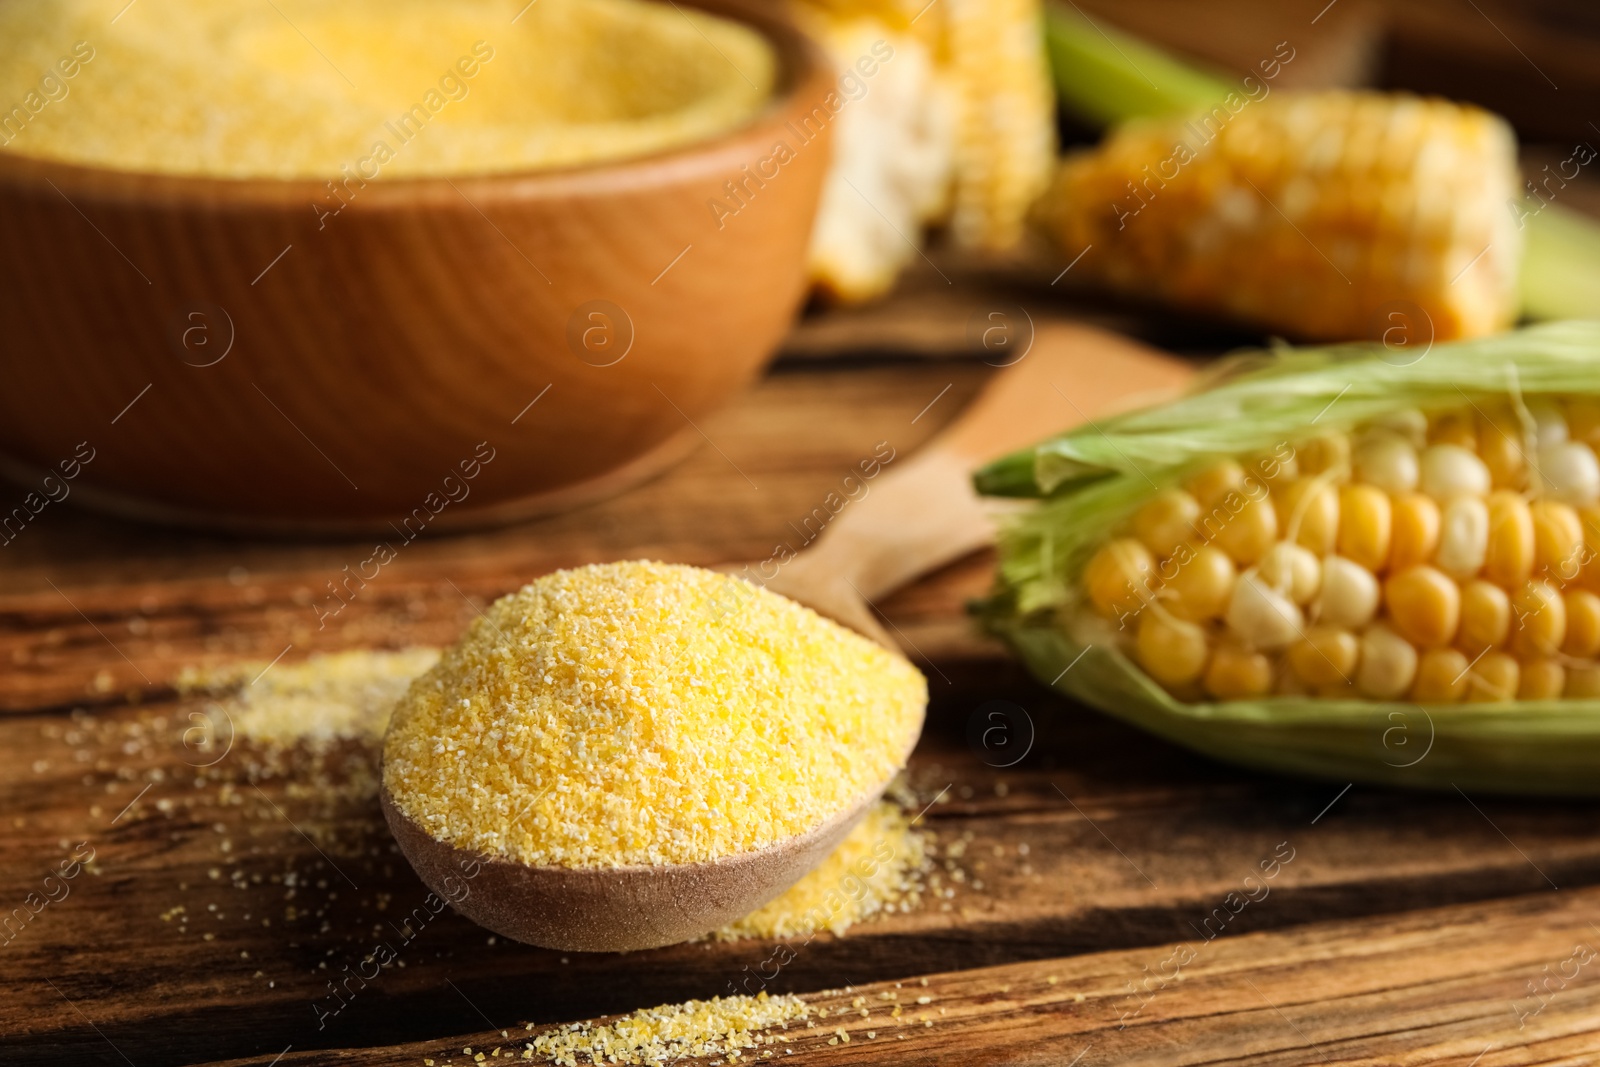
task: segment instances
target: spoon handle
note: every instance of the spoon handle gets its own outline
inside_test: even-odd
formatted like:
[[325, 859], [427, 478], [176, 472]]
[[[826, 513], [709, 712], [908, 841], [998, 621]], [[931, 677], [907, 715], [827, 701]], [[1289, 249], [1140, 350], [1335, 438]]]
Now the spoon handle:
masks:
[[890, 646], [895, 646], [877, 622], [870, 603], [909, 581], [993, 542], [994, 520], [971, 487], [971, 471], [980, 464], [1084, 422], [1170, 396], [1192, 380], [1192, 365], [1125, 337], [1074, 323], [1041, 324], [1031, 350], [1017, 363], [997, 370], [968, 408], [913, 457], [893, 465], [870, 484], [870, 492], [841, 511], [812, 546], [788, 562], [767, 585]]

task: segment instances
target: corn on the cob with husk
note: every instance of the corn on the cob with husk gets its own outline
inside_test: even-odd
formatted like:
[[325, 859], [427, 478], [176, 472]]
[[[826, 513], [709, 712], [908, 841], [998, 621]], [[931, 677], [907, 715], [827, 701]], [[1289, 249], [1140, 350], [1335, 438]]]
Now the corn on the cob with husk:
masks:
[[[946, 223], [958, 245], [1000, 251], [1020, 240], [1027, 211], [1048, 182], [1054, 156], [1054, 104], [1042, 38], [1040, 0], [799, 0], [795, 9], [850, 79], [835, 121], [834, 160], [823, 194], [811, 248], [811, 272], [818, 287], [843, 302], [865, 301], [888, 290], [902, 267], [917, 256], [925, 226]], [[863, 57], [872, 75], [860, 74]]]
[[1507, 205], [1517, 193], [1516, 140], [1504, 121], [1475, 107], [1396, 94], [1276, 92], [1255, 102], [1235, 93], [1236, 112], [1221, 104], [1196, 118], [1139, 120], [1121, 126], [1097, 149], [1067, 157], [1038, 211], [1043, 226], [1069, 255], [1088, 248], [1076, 270], [1122, 291], [1245, 321], [1289, 336], [1313, 339], [1377, 338], [1398, 325], [1437, 339], [1478, 336], [1505, 328], [1513, 320], [1521, 236]]
[[[1067, 160], [1039, 215], [1073, 258], [1092, 244], [1072, 273], [1097, 276], [1118, 289], [1241, 318], [1296, 338], [1342, 340], [1404, 332], [1441, 339], [1476, 336], [1501, 328], [1522, 313], [1535, 319], [1600, 318], [1600, 223], [1565, 208], [1516, 174], [1514, 143], [1504, 122], [1477, 109], [1400, 95], [1292, 93], [1273, 84], [1294, 48], [1284, 41], [1244, 79], [1218, 76], [1062, 5], [1047, 8], [1047, 39], [1058, 96], [1067, 114], [1113, 129], [1102, 149]], [[1180, 142], [1193, 157], [1174, 178], [1170, 161]]]
[[[1379, 345], [1353, 345], [1244, 360], [1212, 388], [1163, 407], [1125, 415], [1053, 439], [981, 471], [980, 490], [1044, 498], [1002, 534], [999, 585], [982, 612], [989, 626], [1017, 646], [1038, 675], [1090, 704], [1219, 757], [1258, 766], [1358, 780], [1531, 792], [1600, 794], [1600, 323], [1563, 323], [1439, 346], [1418, 360]], [[1384, 748], [1396, 722], [1409, 723], [1415, 764]]]

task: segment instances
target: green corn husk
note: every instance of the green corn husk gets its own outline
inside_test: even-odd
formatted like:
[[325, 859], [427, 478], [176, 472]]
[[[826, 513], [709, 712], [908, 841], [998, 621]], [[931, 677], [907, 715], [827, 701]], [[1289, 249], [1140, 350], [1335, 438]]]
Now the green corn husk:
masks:
[[996, 589], [974, 609], [986, 628], [1011, 644], [1036, 676], [1072, 698], [1214, 758], [1259, 769], [1376, 784], [1514, 794], [1600, 795], [1600, 700], [1581, 700], [1423, 706], [1409, 703], [1278, 697], [1245, 701], [1184, 703], [1171, 696], [1120, 651], [1095, 640], [1076, 614], [1072, 634], [1061, 621], [1077, 602], [1076, 579], [1093, 552], [1149, 496], [1218, 457], [1264, 452], [1332, 430], [1347, 430], [1398, 408], [1437, 409], [1520, 395], [1600, 395], [1600, 322], [1558, 322], [1477, 340], [1438, 345], [1424, 355], [1367, 343], [1250, 354], [1228, 361], [1203, 389], [1175, 402], [1073, 430], [984, 467], [974, 480], [982, 493], [1040, 499], [1002, 529]]

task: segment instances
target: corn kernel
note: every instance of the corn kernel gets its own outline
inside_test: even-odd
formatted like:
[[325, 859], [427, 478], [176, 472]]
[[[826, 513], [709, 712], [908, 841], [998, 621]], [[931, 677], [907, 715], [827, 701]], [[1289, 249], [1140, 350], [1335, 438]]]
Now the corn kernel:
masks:
[[1564, 442], [1540, 449], [1534, 474], [1543, 496], [1578, 506], [1594, 504], [1600, 497], [1600, 463], [1591, 447], [1578, 442]]
[[1391, 540], [1388, 568], [1394, 572], [1416, 564], [1431, 562], [1438, 547], [1440, 537], [1441, 517], [1438, 505], [1429, 497], [1416, 493], [1408, 493], [1392, 499]]
[[1494, 490], [1488, 497], [1488, 536], [1483, 566], [1483, 577], [1507, 589], [1519, 586], [1532, 574], [1536, 553], [1534, 521], [1528, 504], [1519, 493], [1509, 490]]
[[1422, 704], [1449, 704], [1461, 702], [1466, 693], [1469, 661], [1459, 650], [1446, 648], [1432, 648], [1423, 653], [1419, 660], [1416, 676], [1409, 699]]
[[1509, 635], [1511, 616], [1510, 597], [1502, 588], [1484, 580], [1473, 580], [1462, 586], [1460, 620], [1455, 645], [1469, 656], [1476, 656], [1488, 649], [1501, 647]]
[[1191, 494], [1179, 489], [1170, 489], [1159, 493], [1140, 508], [1133, 520], [1133, 534], [1158, 558], [1170, 557], [1176, 549], [1194, 536], [1194, 524], [1201, 515], [1200, 505]]
[[1485, 654], [1472, 665], [1467, 678], [1468, 686], [1465, 698], [1468, 703], [1492, 703], [1507, 702], [1516, 698], [1520, 682], [1520, 665], [1516, 659], [1504, 652], [1490, 652]]
[[1449, 444], [1471, 449], [1477, 448], [1477, 431], [1471, 411], [1453, 410], [1434, 414], [1430, 421], [1427, 437], [1427, 444]]
[[1392, 509], [1389, 496], [1377, 487], [1366, 485], [1347, 485], [1340, 490], [1338, 548], [1339, 554], [1374, 572], [1382, 570], [1390, 552], [1392, 524]]
[[1152, 678], [1169, 687], [1188, 685], [1200, 677], [1206, 665], [1208, 650], [1205, 631], [1198, 625], [1175, 618], [1159, 610], [1151, 610], [1143, 613], [1138, 627], [1136, 647], [1140, 664]]
[[1237, 576], [1236, 568], [1226, 553], [1211, 544], [1197, 547], [1185, 546], [1173, 560], [1182, 561], [1163, 589], [1162, 604], [1173, 614], [1182, 619], [1199, 622], [1218, 617], [1225, 611]]
[[1396, 409], [1377, 415], [1368, 426], [1369, 431], [1379, 431], [1395, 434], [1420, 449], [1426, 445], [1429, 422], [1427, 417], [1419, 408], [1409, 407]]
[[1149, 581], [1156, 564], [1150, 552], [1141, 542], [1131, 538], [1119, 538], [1105, 544], [1089, 562], [1083, 574], [1083, 584], [1092, 602], [1103, 615], [1115, 618], [1138, 610], [1149, 596]]
[[1419, 463], [1415, 446], [1403, 437], [1389, 432], [1374, 432], [1363, 437], [1355, 447], [1353, 461], [1355, 478], [1360, 482], [1372, 485], [1392, 494], [1410, 493], [1416, 489], [1419, 481]]
[[1459, 580], [1464, 580], [1477, 575], [1482, 568], [1487, 555], [1489, 535], [1489, 512], [1486, 502], [1477, 496], [1459, 495], [1448, 501], [1441, 512], [1441, 530], [1439, 546], [1435, 554], [1434, 562], [1439, 569]]
[[1301, 474], [1297, 457], [1294, 451], [1281, 445], [1278, 449], [1263, 451], [1249, 457], [1245, 465], [1248, 478], [1258, 479], [1274, 490], [1279, 490], [1297, 480]]
[[1563, 596], [1566, 615], [1566, 630], [1560, 650], [1566, 655], [1582, 659], [1590, 659], [1600, 654], [1600, 596], [1588, 590], [1574, 589], [1565, 592]]
[[1352, 443], [1348, 434], [1338, 431], [1329, 431], [1303, 441], [1293, 451], [1299, 475], [1303, 477], [1327, 473], [1339, 479], [1349, 477], [1352, 460]]
[[1519, 700], [1550, 700], [1560, 698], [1564, 692], [1566, 671], [1559, 662], [1543, 658], [1522, 659], [1518, 695]]
[[1185, 487], [1204, 510], [1209, 511], [1217, 505], [1231, 492], [1243, 493], [1246, 487], [1246, 476], [1242, 465], [1231, 459], [1224, 459], [1210, 465], [1189, 478]]
[[1420, 459], [1420, 485], [1423, 492], [1442, 502], [1463, 494], [1482, 497], [1492, 488], [1490, 471], [1474, 452], [1456, 445], [1434, 445], [1425, 450]]
[[1300, 445], [1296, 453], [1302, 475], [1317, 475], [1325, 473], [1347, 475], [1351, 467], [1352, 451], [1349, 435], [1339, 432], [1330, 432], [1318, 436]]
[[1248, 566], [1257, 562], [1277, 539], [1278, 529], [1277, 519], [1270, 498], [1264, 497], [1258, 500], [1246, 500], [1238, 512], [1231, 515], [1216, 533], [1212, 541], [1241, 566]]
[[1455, 635], [1460, 618], [1460, 594], [1457, 586], [1448, 576], [1433, 567], [1418, 564], [1391, 576], [1384, 585], [1384, 598], [1396, 630], [1419, 647], [1430, 649], [1447, 645]]
[[1492, 485], [1497, 488], [1522, 489], [1527, 482], [1527, 466], [1520, 422], [1508, 411], [1498, 413], [1480, 422], [1478, 434], [1478, 454], [1490, 473]]
[[1287, 654], [1288, 662], [1297, 675], [1310, 686], [1317, 688], [1339, 684], [1349, 684], [1356, 671], [1360, 650], [1359, 639], [1350, 631], [1327, 625], [1318, 625], [1310, 628], [1302, 639], [1289, 647]]
[[1299, 608], [1280, 593], [1268, 586], [1258, 573], [1245, 573], [1235, 584], [1226, 615], [1227, 625], [1246, 647], [1261, 650], [1270, 650], [1284, 647], [1299, 637], [1302, 630], [1302, 618]]
[[1302, 605], [1309, 603], [1321, 589], [1323, 562], [1301, 545], [1281, 541], [1271, 547], [1258, 564], [1258, 572], [1270, 587], [1288, 596], [1294, 603]]
[[1576, 580], [1583, 560], [1584, 534], [1582, 522], [1576, 510], [1569, 505], [1555, 501], [1541, 499], [1531, 502], [1530, 511], [1534, 526], [1535, 572], [1547, 580], [1562, 583]]
[[1224, 644], [1216, 649], [1206, 670], [1203, 682], [1206, 692], [1218, 700], [1250, 699], [1264, 695], [1270, 690], [1273, 679], [1272, 662], [1266, 655], [1231, 644]]
[[1587, 444], [1592, 448], [1600, 447], [1600, 398], [1589, 396], [1581, 396], [1568, 399], [1565, 405], [1569, 439]]
[[1561, 695], [1570, 699], [1593, 699], [1600, 698], [1600, 665], [1590, 664], [1582, 664], [1567, 668], [1564, 687]]
[[1339, 530], [1339, 491], [1326, 477], [1301, 478], [1289, 485], [1284, 493], [1275, 496], [1278, 527], [1284, 538], [1305, 547], [1317, 556], [1325, 556], [1335, 551]]
[[1377, 578], [1369, 571], [1352, 561], [1339, 556], [1329, 556], [1323, 562], [1321, 587], [1314, 612], [1315, 617], [1321, 622], [1350, 629], [1359, 629], [1372, 620], [1379, 606], [1381, 591]]
[[1544, 581], [1529, 581], [1512, 598], [1512, 648], [1525, 657], [1545, 657], [1554, 655], [1564, 641], [1566, 626], [1565, 601], [1554, 587]]
[[1417, 671], [1418, 655], [1415, 647], [1387, 625], [1377, 623], [1362, 634], [1356, 685], [1362, 694], [1375, 699], [1392, 700], [1404, 695], [1412, 685]]

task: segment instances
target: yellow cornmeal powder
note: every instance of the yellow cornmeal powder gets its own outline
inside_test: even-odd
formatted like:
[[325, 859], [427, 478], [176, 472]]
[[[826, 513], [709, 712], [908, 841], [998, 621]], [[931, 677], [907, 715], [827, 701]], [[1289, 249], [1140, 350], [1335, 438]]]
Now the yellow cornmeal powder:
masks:
[[716, 940], [806, 937], [825, 931], [841, 936], [852, 925], [886, 913], [911, 911], [920, 904], [930, 863], [927, 835], [913, 826], [901, 805], [888, 800], [878, 803], [831, 855], [772, 902], [714, 933]]
[[726, 1056], [731, 1063], [741, 1061], [740, 1051], [787, 1041], [781, 1035], [765, 1032], [808, 1017], [811, 1009], [798, 995], [768, 996], [765, 992], [752, 996], [730, 996], [643, 1009], [604, 1025], [580, 1023], [542, 1033], [524, 1045], [522, 1060], [538, 1056], [565, 1067], [594, 1064], [667, 1064], [686, 1057]]
[[434, 669], [418, 679], [397, 706], [384, 745], [383, 781], [398, 808], [439, 841], [536, 865], [595, 867], [702, 862], [767, 847], [813, 829], [883, 785], [902, 766], [920, 730], [927, 694], [924, 677], [901, 657], [794, 602], [730, 576], [685, 566], [630, 561], [555, 572], [496, 602]]
[[180, 693], [211, 692], [222, 698], [218, 704], [234, 734], [258, 743], [286, 746], [350, 740], [376, 745], [388, 725], [392, 708], [414, 679], [439, 661], [439, 649], [415, 648], [396, 652], [359, 650], [313, 656], [299, 664], [248, 663], [221, 669], [187, 669], [177, 682]]
[[0, 150], [116, 169], [213, 176], [340, 179], [343, 197], [359, 196], [362, 181], [382, 178], [514, 171], [634, 157], [714, 137], [752, 120], [772, 93], [777, 64], [771, 45], [752, 28], [681, 5], [635, 0], [168, 0], [128, 5], [126, 0], [21, 0], [0, 5]]

